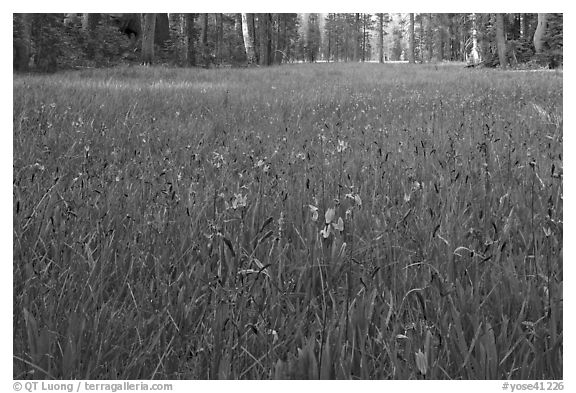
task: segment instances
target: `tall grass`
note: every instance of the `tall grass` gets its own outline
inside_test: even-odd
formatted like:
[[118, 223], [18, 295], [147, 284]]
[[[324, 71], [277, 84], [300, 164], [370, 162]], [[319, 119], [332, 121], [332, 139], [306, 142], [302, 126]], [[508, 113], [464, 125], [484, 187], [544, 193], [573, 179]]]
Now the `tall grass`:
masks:
[[562, 255], [562, 75], [554, 73], [511, 73], [447, 67], [322, 64], [238, 70], [189, 70], [133, 67], [39, 76], [14, 76], [13, 195], [14, 378], [160, 379], [231, 378], [561, 379], [563, 358]]

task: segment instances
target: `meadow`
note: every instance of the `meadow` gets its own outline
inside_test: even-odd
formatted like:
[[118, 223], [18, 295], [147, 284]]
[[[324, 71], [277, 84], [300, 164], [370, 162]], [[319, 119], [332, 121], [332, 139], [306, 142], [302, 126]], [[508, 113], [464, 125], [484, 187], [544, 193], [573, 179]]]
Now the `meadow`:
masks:
[[472, 69], [452, 65], [300, 64], [260, 69], [173, 69], [158, 67], [124, 67], [40, 75], [13, 75], [13, 377], [17, 379], [333, 379], [562, 379], [563, 351], [563, 125], [561, 72], [512, 72]]

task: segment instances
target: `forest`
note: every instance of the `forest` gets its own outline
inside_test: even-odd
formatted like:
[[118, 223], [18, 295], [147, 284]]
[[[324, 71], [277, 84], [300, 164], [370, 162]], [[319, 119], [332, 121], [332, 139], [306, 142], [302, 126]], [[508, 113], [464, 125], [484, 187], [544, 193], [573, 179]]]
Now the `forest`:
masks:
[[212, 67], [257, 65], [266, 66], [295, 62], [328, 62], [407, 61], [411, 63], [441, 62], [446, 61], [465, 62], [471, 66], [526, 68], [558, 67], [562, 66], [563, 30], [563, 15], [518, 13], [500, 14], [427, 14], [423, 13], [395, 14], [382, 13], [372, 14], [357, 13], [299, 14], [294, 13], [226, 14], [100, 14], [89, 13], [85, 14], [13, 14], [14, 69], [20, 71], [35, 70], [43, 72], [53, 72], [60, 69], [95, 67], [107, 67], [123, 63], [160, 64], [183, 67], [197, 66]]

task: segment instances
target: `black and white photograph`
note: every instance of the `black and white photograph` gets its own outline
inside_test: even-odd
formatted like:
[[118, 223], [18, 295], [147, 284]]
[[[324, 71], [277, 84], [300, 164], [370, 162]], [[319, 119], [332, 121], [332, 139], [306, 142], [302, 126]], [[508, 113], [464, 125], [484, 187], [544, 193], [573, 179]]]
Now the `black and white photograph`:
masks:
[[[170, 381], [233, 380], [317, 380], [416, 381], [496, 381], [493, 391], [564, 390], [563, 269], [563, 13], [513, 13], [383, 12], [403, 4], [348, 5], [344, 13], [12, 13], [13, 57], [12, 154], [12, 390], [92, 391], [113, 388], [79, 381], [117, 381], [128, 390], [172, 390]], [[266, 11], [265, 3], [257, 7], [237, 3], [226, 10]], [[172, 6], [173, 10], [194, 11], [194, 3]], [[320, 10], [342, 9], [323, 2]], [[535, 10], [515, 3], [516, 11]], [[83, 10], [80, 2], [67, 10]], [[125, 8], [139, 11], [137, 3]]]

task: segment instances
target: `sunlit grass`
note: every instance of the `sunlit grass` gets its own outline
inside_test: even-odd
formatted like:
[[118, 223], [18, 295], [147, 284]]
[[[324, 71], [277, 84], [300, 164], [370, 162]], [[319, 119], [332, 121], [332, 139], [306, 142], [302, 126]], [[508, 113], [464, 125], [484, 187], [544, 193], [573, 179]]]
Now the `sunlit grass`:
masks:
[[552, 73], [511, 73], [443, 66], [320, 64], [237, 70], [189, 70], [133, 67], [14, 78], [13, 214], [14, 220], [14, 378], [233, 378], [562, 379], [562, 299], [562, 74]]

